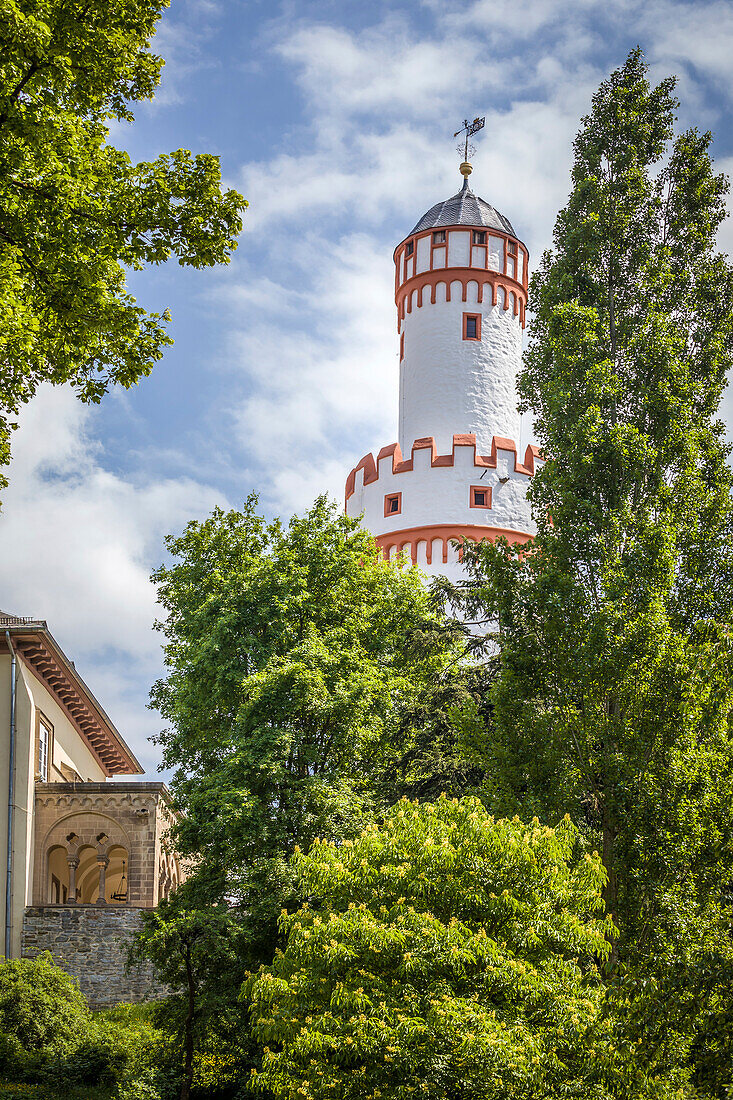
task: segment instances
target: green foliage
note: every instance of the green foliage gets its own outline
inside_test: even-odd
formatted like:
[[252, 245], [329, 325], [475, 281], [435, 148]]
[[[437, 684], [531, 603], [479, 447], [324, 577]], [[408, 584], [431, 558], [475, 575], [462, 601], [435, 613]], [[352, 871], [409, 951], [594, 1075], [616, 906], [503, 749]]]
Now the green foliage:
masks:
[[0, 1096], [35, 1096], [56, 1100], [98, 1100], [162, 1100], [159, 1053], [164, 1039], [153, 1023], [150, 1005], [122, 1005], [92, 1015], [75, 979], [53, 963], [49, 954], [31, 960], [17, 960], [0, 964], [0, 1074], [8, 1080], [0, 1083]]
[[[61, 1083], [53, 1082], [33, 1083], [0, 1079], [0, 1100], [119, 1100], [115, 1090], [106, 1086], [72, 1085], [65, 1081]], [[140, 1100], [161, 1100], [158, 1096], [141, 1096]], [[136, 1096], [128, 1100], [138, 1100]]]
[[256, 513], [253, 497], [241, 513], [216, 511], [206, 522], [190, 524], [180, 538], [168, 540], [174, 562], [154, 574], [165, 618], [167, 678], [153, 687], [152, 699], [170, 725], [161, 737], [165, 766], [178, 769], [172, 784], [178, 804], [186, 812], [178, 831], [181, 849], [200, 858], [199, 905], [226, 897], [245, 913], [252, 964], [271, 958], [279, 908], [293, 896], [293, 873], [287, 859], [298, 843], [306, 849], [316, 836], [340, 838], [356, 833], [380, 804], [382, 775], [404, 753], [404, 718], [449, 667], [456, 651], [452, 636], [442, 631], [417, 573], [386, 563], [366, 532], [323, 500], [285, 528], [278, 522], [268, 526]]
[[195, 1076], [211, 1077], [211, 1069], [201, 1068], [202, 1055], [208, 1056], [207, 1065], [218, 1052], [216, 1038], [225, 1033], [228, 1040], [227, 1062], [237, 1066], [252, 1059], [251, 1044], [241, 1034], [241, 1012], [233, 1012], [240, 982], [241, 964], [238, 955], [238, 927], [233, 915], [225, 903], [201, 909], [196, 907], [196, 891], [185, 882], [170, 898], [160, 903], [157, 909], [143, 913], [143, 927], [130, 949], [130, 961], [149, 960], [154, 964], [161, 980], [174, 993], [154, 1007], [156, 1022], [164, 1029], [172, 1044], [166, 1055], [171, 1080], [184, 1100], [190, 1095]]
[[340, 840], [357, 834], [395, 795], [395, 785], [425, 781], [427, 755], [418, 720], [437, 692], [446, 691], [458, 649], [455, 633], [437, 613], [416, 572], [385, 562], [369, 534], [323, 499], [287, 525], [265, 523], [252, 496], [242, 512], [216, 512], [203, 523], [190, 523], [181, 537], [167, 540], [173, 561], [154, 574], [165, 618], [167, 678], [153, 686], [152, 701], [169, 723], [161, 737], [165, 765], [176, 770], [172, 786], [183, 816], [178, 827], [178, 847], [194, 861], [194, 874], [173, 898], [148, 918], [137, 947], [175, 993], [160, 1010], [184, 1060], [183, 1081], [202, 1088], [204, 1066], [226, 1054], [228, 1076], [258, 1063], [259, 1052], [249, 1032], [239, 993], [246, 969], [271, 960], [278, 940], [277, 921], [283, 905], [300, 903], [297, 875], [289, 860], [298, 845], [307, 849], [316, 837]]
[[632, 1060], [621, 1064], [601, 1023], [604, 992], [596, 963], [609, 952], [610, 921], [597, 917], [605, 874], [598, 854], [575, 857], [576, 831], [567, 819], [556, 830], [515, 820], [494, 821], [476, 799], [441, 800], [434, 804], [398, 803], [381, 828], [371, 825], [355, 841], [319, 843], [294, 861], [310, 903], [282, 918], [287, 939], [284, 951], [249, 981], [254, 1027], [266, 1051], [262, 1071], [253, 1076], [253, 1086], [268, 1095], [290, 1098], [352, 1097], [495, 1098], [591, 1097], [661, 1095]]
[[[460, 653], [453, 664], [431, 684], [425, 686], [402, 716], [402, 727], [397, 739], [402, 748], [385, 768], [382, 784], [382, 802], [389, 806], [403, 797], [411, 800], [432, 801], [444, 794], [453, 798], [480, 792], [486, 781], [485, 760], [466, 751], [464, 724], [469, 714], [478, 713], [487, 692], [487, 670], [472, 661], [470, 654]], [[452, 644], [466, 645], [461, 624], [439, 621], [432, 631], [423, 629], [420, 645], [429, 648], [436, 643], [444, 645], [451, 626], [455, 627]], [[433, 584], [432, 594], [435, 599], [437, 585]], [[434, 605], [440, 609], [440, 599]]]
[[639, 50], [599, 88], [576, 141], [572, 193], [556, 224], [554, 244], [531, 283], [533, 329], [520, 384], [524, 410], [532, 409], [546, 464], [532, 481], [531, 496], [539, 532], [529, 552], [485, 543], [466, 553], [473, 577], [465, 595], [465, 610], [495, 619], [500, 665], [482, 735], [470, 712], [460, 724], [472, 757], [492, 776], [485, 797], [495, 812], [534, 812], [547, 821], [567, 812], [601, 850], [608, 878], [604, 896], [621, 934], [613, 952], [622, 1013], [644, 1059], [691, 1060], [693, 1078], [706, 1096], [725, 1097], [733, 1058], [728, 1022], [731, 1016], [730, 868], [733, 862], [733, 779], [731, 641], [731, 476], [721, 424], [714, 420], [733, 351], [733, 271], [715, 247], [728, 183], [712, 171], [709, 136], [690, 131], [674, 138], [673, 80], [652, 88]]
[[95, 1077], [91, 1059], [87, 1064], [86, 1080], [93, 1083], [106, 1082], [114, 1089], [114, 1100], [164, 1100], [161, 1075], [162, 1054], [166, 1046], [166, 1037], [155, 1022], [155, 1004], [120, 1004], [94, 1014], [95, 1040], [91, 1050], [97, 1050], [101, 1063]]
[[227, 262], [239, 232], [244, 201], [235, 191], [222, 192], [218, 157], [179, 150], [138, 165], [107, 142], [110, 121], [132, 121], [132, 104], [153, 97], [163, 61], [150, 50], [150, 40], [167, 0], [0, 0], [0, 413], [0, 462], [8, 462], [11, 420], [43, 381], [72, 384], [82, 400], [98, 402], [113, 383], [128, 387], [150, 371], [170, 340], [165, 327], [169, 315], [148, 313], [125, 291], [125, 269], [160, 263], [175, 255], [181, 264], [202, 267]]
[[[187, 988], [190, 970], [194, 983], [194, 993], [206, 974], [219, 976], [237, 961], [231, 913], [225, 904], [204, 909], [195, 909], [195, 895], [191, 899], [188, 884], [184, 883], [172, 896], [160, 902], [157, 908], [142, 912], [143, 928], [133, 942], [129, 955], [131, 964], [146, 960], [154, 962], [163, 983], [172, 989]], [[170, 1002], [168, 998], [153, 1006], [153, 1014], [156, 1019], [165, 1014]]]
[[90, 1026], [90, 1014], [86, 1001], [73, 978], [53, 963], [50, 955], [46, 953], [34, 959], [20, 959], [0, 963], [0, 1032], [3, 1042], [3, 1061], [33, 1053], [61, 1055], [76, 1047], [80, 1037]]

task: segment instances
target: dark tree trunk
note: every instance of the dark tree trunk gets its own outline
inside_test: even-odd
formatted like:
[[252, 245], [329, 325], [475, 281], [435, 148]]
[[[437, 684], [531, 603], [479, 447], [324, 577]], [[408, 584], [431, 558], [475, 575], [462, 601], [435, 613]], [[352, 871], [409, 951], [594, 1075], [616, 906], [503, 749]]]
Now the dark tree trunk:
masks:
[[181, 1089], [180, 1100], [189, 1100], [193, 1077], [194, 1035], [193, 1027], [195, 1010], [195, 987], [191, 962], [190, 948], [186, 952], [185, 959], [188, 993], [188, 1008], [184, 1028], [184, 1074]]
[[[618, 887], [615, 864], [615, 849], [616, 831], [605, 807], [602, 813], [602, 858], [607, 876], [607, 880], [603, 893], [606, 909], [616, 924], [617, 897]], [[611, 941], [608, 965], [610, 970], [615, 969], [618, 961], [618, 943], [615, 936]]]

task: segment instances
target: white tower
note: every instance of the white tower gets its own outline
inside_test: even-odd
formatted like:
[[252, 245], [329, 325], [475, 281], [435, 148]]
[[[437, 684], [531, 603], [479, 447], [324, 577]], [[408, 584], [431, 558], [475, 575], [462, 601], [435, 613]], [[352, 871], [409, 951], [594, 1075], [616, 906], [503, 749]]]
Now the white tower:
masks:
[[363, 519], [388, 558], [408, 549], [413, 561], [430, 573], [443, 573], [456, 579], [462, 571], [455, 539], [466, 537], [476, 540], [504, 535], [513, 542], [525, 542], [535, 533], [525, 492], [539, 456], [536, 448], [528, 446], [522, 462], [516, 450], [520, 427], [515, 382], [520, 367], [528, 275], [528, 251], [515, 234], [509, 221], [467, 187], [471, 165], [464, 162], [462, 191], [430, 209], [395, 250], [395, 290], [400, 348], [399, 443], [382, 448], [376, 459], [368, 453], [350, 473], [346, 483], [346, 512]]

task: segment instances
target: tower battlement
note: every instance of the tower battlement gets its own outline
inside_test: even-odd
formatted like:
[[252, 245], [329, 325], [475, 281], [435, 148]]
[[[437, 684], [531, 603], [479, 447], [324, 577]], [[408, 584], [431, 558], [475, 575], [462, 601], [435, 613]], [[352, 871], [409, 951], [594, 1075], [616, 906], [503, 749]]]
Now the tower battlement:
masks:
[[398, 442], [382, 448], [376, 458], [369, 452], [350, 473], [346, 483], [346, 512], [351, 515], [363, 514], [365, 526], [375, 534], [376, 540], [388, 558], [407, 550], [414, 563], [427, 566], [456, 563], [460, 555], [452, 544], [454, 540], [506, 537], [511, 541], [528, 541], [531, 516], [525, 490], [542, 457], [536, 447], [529, 445], [521, 462], [514, 440], [494, 436], [489, 454], [479, 454], [474, 433], [454, 434], [451, 453], [439, 454], [433, 437], [414, 440], [410, 457], [404, 460]]
[[[371, 452], [364, 456], [348, 475], [346, 483], [346, 503], [356, 491], [358, 475], [362, 474], [361, 485], [362, 489], [378, 480], [381, 462], [390, 460], [392, 474], [413, 472], [415, 468], [415, 451], [430, 449], [430, 465], [432, 469], [456, 466], [456, 449], [470, 447], [473, 452], [473, 467], [496, 470], [499, 464], [498, 454], [501, 450], [514, 455], [514, 472], [530, 476], [534, 474], [537, 462], [542, 462], [540, 449], [530, 444], [525, 451], [524, 462], [519, 464], [517, 446], [514, 441], [503, 437], [493, 437], [490, 455], [477, 454], [475, 433], [454, 434], [451, 454], [438, 455], [434, 437], [428, 437], [415, 440], [412, 446], [410, 459], [403, 459], [399, 443], [388, 444], [379, 451], [376, 462]], [[464, 465], [459, 459], [458, 466]]]

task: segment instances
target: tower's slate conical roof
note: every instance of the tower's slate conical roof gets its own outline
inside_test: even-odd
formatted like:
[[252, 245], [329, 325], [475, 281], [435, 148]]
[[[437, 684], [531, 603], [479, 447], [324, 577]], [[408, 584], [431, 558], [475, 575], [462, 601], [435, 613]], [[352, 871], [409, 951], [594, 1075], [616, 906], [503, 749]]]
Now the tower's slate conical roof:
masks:
[[456, 225], [483, 226], [499, 230], [516, 236], [511, 223], [488, 203], [473, 193], [468, 186], [468, 180], [466, 177], [462, 188], [456, 195], [434, 206], [424, 214], [412, 230], [410, 235], [430, 229]]

